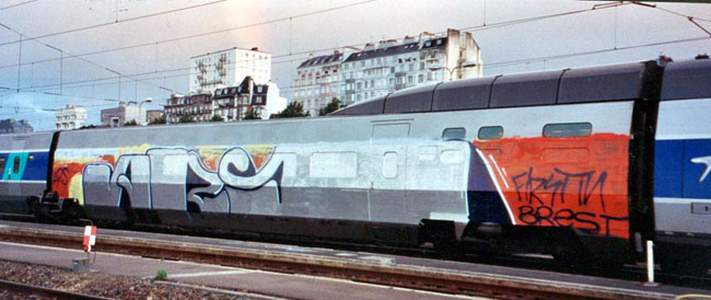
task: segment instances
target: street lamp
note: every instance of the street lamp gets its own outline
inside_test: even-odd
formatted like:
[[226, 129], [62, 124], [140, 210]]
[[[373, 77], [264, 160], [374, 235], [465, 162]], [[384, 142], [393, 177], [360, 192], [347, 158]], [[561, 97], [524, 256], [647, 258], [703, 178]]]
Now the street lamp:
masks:
[[142, 105], [146, 103], [150, 103], [154, 101], [153, 100], [151, 97], [149, 97], [144, 100], [140, 102], [139, 103], [138, 107], [139, 111], [139, 113], [142, 117], [142, 125], [144, 125], [148, 122], [147, 119], [147, 115], [142, 109]]
[[455, 67], [451, 69], [445, 66], [429, 68], [430, 71], [436, 71], [444, 69], [448, 71], [449, 75], [448, 80], [452, 80], [453, 73], [458, 69], [462, 69], [467, 68], [474, 67], [478, 66], [478, 64], [474, 62], [466, 62], [463, 64]]

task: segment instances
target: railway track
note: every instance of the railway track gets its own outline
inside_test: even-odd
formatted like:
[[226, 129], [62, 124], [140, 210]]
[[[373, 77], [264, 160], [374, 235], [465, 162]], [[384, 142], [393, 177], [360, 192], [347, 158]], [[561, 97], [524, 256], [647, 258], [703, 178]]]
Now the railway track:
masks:
[[[346, 258], [338, 259], [308, 254], [237, 248], [222, 247], [203, 244], [121, 236], [103, 235], [97, 238], [96, 251], [108, 252], [176, 260], [190, 261], [285, 273], [294, 273], [350, 280], [385, 285], [455, 294], [489, 297], [500, 299], [673, 299], [675, 295], [663, 293], [560, 282], [531, 278], [470, 272], [458, 272], [437, 268], [358, 261]], [[6, 241], [76, 249], [81, 243], [82, 236], [75, 233], [34, 228], [2, 227], [0, 231], [0, 240]]]
[[108, 300], [108, 298], [76, 293], [62, 290], [49, 288], [26, 284], [3, 280], [0, 280], [0, 290], [4, 290], [23, 295], [26, 295], [28, 299], [33, 298], [30, 296], [38, 297], [41, 299], [50, 299], [85, 300]]

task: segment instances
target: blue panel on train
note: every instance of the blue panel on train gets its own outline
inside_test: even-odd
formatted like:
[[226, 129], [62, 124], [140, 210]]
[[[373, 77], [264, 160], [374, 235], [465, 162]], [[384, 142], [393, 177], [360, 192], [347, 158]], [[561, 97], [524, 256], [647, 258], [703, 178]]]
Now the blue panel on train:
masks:
[[49, 157], [49, 152], [19, 152], [0, 153], [0, 157], [1, 165], [0, 172], [2, 180], [9, 180], [13, 181], [26, 180], [46, 180]]
[[26, 166], [25, 171], [22, 177], [22, 180], [46, 180], [47, 176], [48, 165], [49, 157], [49, 152], [31, 152], [28, 158], [28, 162]]
[[683, 164], [684, 148], [684, 140], [658, 140], [655, 145], [655, 167], [654, 192], [656, 197], [681, 197], [682, 193]]
[[688, 198], [711, 198], [711, 140], [707, 139], [701, 139], [697, 140], [686, 140], [684, 147], [685, 153], [684, 158], [683, 197]]

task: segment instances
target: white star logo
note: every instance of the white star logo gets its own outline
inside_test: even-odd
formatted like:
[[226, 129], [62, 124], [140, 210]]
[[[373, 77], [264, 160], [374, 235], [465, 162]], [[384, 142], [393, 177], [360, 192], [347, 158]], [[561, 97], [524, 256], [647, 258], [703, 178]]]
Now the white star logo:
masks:
[[699, 157], [693, 158], [690, 160], [692, 163], [699, 164], [703, 164], [706, 166], [704, 171], [700, 178], [699, 177], [699, 182], [703, 182], [704, 180], [711, 171], [711, 156], [702, 156], [704, 157]]

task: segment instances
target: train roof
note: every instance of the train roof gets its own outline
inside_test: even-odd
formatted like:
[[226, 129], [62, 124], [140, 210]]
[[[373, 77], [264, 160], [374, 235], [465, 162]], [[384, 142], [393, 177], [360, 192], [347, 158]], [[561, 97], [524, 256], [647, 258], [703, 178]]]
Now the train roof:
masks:
[[711, 98], [711, 60], [707, 58], [705, 59], [700, 59], [671, 63], [666, 66], [663, 77], [661, 100], [691, 99], [696, 98]]
[[[331, 114], [338, 116], [386, 114], [464, 110], [583, 103], [632, 100], [644, 97], [643, 84], [648, 76], [652, 76], [658, 64], [654, 61], [641, 62], [582, 68], [509, 75], [500, 75], [480, 78], [451, 81], [401, 90], [390, 94], [344, 108]], [[711, 86], [708, 82], [711, 77], [711, 60], [695, 60], [668, 64], [664, 74], [663, 92], [662, 99], [684, 98], [705, 96], [711, 98]]]

